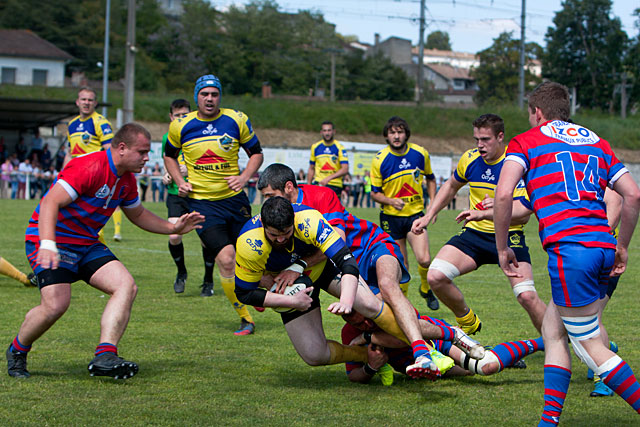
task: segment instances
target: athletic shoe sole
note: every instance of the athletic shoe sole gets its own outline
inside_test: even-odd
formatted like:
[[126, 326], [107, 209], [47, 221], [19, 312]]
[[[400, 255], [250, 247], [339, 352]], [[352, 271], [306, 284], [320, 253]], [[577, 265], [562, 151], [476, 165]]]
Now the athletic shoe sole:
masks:
[[106, 367], [101, 367], [94, 363], [93, 362], [89, 364], [88, 369], [91, 376], [104, 376], [111, 377], [115, 379], [125, 379], [133, 377], [138, 371], [138, 366], [135, 362], [124, 361], [119, 364], [112, 367], [104, 368]]

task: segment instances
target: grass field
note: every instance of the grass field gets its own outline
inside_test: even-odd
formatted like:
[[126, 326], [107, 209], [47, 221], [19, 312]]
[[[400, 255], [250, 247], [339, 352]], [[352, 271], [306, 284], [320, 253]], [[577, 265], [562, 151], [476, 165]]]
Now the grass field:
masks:
[[[239, 321], [217, 283], [213, 298], [199, 298], [202, 269], [201, 253], [195, 233], [184, 238], [190, 276], [185, 293], [178, 296], [171, 289], [176, 270], [167, 251], [167, 237], [145, 233], [125, 221], [122, 242], [109, 245], [135, 277], [139, 290], [127, 332], [119, 346], [120, 354], [140, 365], [138, 376], [125, 381], [89, 377], [87, 368], [99, 336], [99, 320], [107, 298], [84, 283], [75, 283], [70, 310], [34, 345], [28, 361], [32, 377], [21, 381], [0, 373], [0, 425], [348, 425], [537, 425], [543, 404], [543, 353], [527, 357], [527, 370], [507, 370], [495, 376], [446, 379], [435, 382], [409, 380], [397, 373], [392, 387], [384, 387], [376, 377], [370, 385], [349, 384], [342, 365], [310, 368], [298, 357], [289, 342], [278, 315], [270, 309], [261, 314], [251, 310], [257, 325], [255, 336], [233, 337]], [[482, 317], [483, 329], [476, 337], [487, 345], [537, 336], [525, 313], [516, 302], [504, 276], [496, 266], [486, 266], [457, 280], [469, 304]], [[640, 267], [637, 237], [631, 248], [630, 266], [604, 315], [611, 337], [619, 344], [621, 356], [640, 374], [640, 349], [637, 308], [640, 292], [636, 285]], [[574, 358], [574, 374], [562, 419], [563, 425], [617, 426], [638, 424], [639, 418], [621, 398], [588, 398], [592, 384], [585, 379], [587, 369]], [[36, 202], [0, 200], [2, 232], [0, 254], [25, 271], [27, 266], [24, 250], [24, 229]], [[16, 334], [27, 310], [39, 302], [38, 292], [0, 276], [0, 334], [3, 352]], [[540, 246], [534, 219], [527, 229], [537, 287], [545, 302], [550, 298], [545, 256]], [[446, 210], [429, 230], [432, 255], [460, 228], [453, 220], [455, 212]], [[418, 293], [419, 278], [412, 258], [410, 298], [423, 313], [429, 311]], [[327, 337], [338, 340], [342, 320], [328, 313], [323, 316]], [[352, 209], [355, 214], [377, 222], [376, 209]], [[147, 203], [147, 207], [162, 216], [167, 212], [162, 204]], [[454, 322], [453, 315], [442, 307], [435, 315]], [[323, 295], [323, 307], [327, 307], [332, 297]], [[106, 236], [112, 236], [112, 222], [106, 226]]]

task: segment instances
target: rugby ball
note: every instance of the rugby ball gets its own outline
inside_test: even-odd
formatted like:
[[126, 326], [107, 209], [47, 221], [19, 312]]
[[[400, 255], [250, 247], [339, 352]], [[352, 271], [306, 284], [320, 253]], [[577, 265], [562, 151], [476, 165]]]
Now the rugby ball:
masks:
[[[296, 281], [291, 285], [286, 287], [283, 295], [287, 295], [292, 296], [303, 290], [308, 287], [303, 283]], [[288, 313], [292, 312], [296, 310], [295, 308], [287, 307], [270, 307], [275, 311], [279, 313]], [[275, 293], [277, 286], [275, 283], [270, 290], [270, 291]]]

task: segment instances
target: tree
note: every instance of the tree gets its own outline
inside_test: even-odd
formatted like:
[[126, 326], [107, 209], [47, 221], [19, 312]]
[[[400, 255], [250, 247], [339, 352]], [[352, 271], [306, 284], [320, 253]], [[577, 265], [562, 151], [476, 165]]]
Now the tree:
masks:
[[631, 86], [630, 90], [626, 92], [632, 104], [640, 102], [640, 7], [634, 10], [634, 15], [637, 19], [635, 23], [635, 26], [639, 33], [632, 39], [624, 61], [624, 67], [627, 77], [627, 81]]
[[[475, 78], [479, 89], [474, 98], [477, 104], [515, 103], [518, 93], [519, 72], [520, 40], [512, 38], [512, 32], [504, 32], [494, 39], [492, 46], [478, 53], [480, 63], [478, 67], [472, 70], [471, 75]], [[541, 54], [542, 49], [537, 43], [525, 43], [525, 64], [529, 63]], [[539, 78], [532, 74], [525, 65], [525, 83], [531, 86], [539, 83]]]
[[425, 49], [435, 49], [449, 51], [453, 50], [452, 49], [448, 32], [439, 31], [439, 30], [430, 33], [427, 37], [425, 45]]
[[549, 27], [545, 37], [547, 44], [543, 60], [543, 76], [577, 89], [577, 101], [583, 106], [603, 109], [612, 108], [613, 104], [614, 88], [620, 81], [624, 53], [627, 36], [622, 30], [619, 18], [611, 17], [612, 0], [565, 0], [562, 8], [553, 19], [554, 27]]

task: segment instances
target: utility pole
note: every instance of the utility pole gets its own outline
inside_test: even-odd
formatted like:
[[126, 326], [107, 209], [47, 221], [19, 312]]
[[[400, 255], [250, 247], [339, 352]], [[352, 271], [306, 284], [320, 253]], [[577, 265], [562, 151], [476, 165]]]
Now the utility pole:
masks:
[[[109, 59], [109, 42], [110, 20], [110, 5], [111, 1], [107, 0], [106, 3], [105, 31], [104, 45], [103, 68], [103, 83], [102, 102], [106, 104], [108, 101], [108, 81]], [[102, 115], [107, 118], [107, 109], [106, 105], [102, 107]]]
[[135, 54], [137, 50], [135, 43], [136, 9], [135, 0], [128, 0], [127, 40], [126, 45], [125, 80], [123, 107], [123, 124], [133, 122], [134, 118], [134, 109], [135, 65]]
[[424, 58], [424, 36], [426, 24], [425, 19], [426, 0], [420, 0], [420, 13], [419, 36], [419, 44], [418, 55], [417, 68], [418, 66], [417, 74], [418, 96], [418, 104], [421, 105], [423, 101], [423, 84], [424, 64], [423, 66]]
[[330, 102], [335, 102], [335, 70], [336, 60], [335, 56], [336, 54], [334, 50], [332, 50], [331, 53], [331, 70], [330, 91]]
[[526, 0], [522, 0], [521, 21], [521, 30], [520, 51], [519, 80], [518, 107], [522, 110], [524, 106], [524, 94], [525, 66], [525, 27], [526, 5]]

